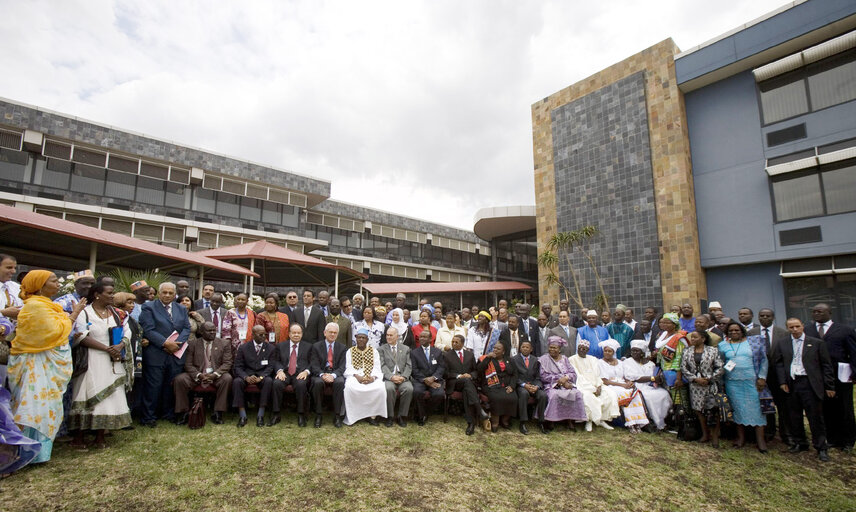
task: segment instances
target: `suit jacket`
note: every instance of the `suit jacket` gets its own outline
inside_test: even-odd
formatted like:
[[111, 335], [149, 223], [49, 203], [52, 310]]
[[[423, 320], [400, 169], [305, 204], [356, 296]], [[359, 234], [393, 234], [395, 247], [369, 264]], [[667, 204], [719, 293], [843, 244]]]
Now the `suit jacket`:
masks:
[[539, 358], [541, 354], [541, 347], [540, 330], [537, 324], [537, 321], [534, 321], [534, 326], [530, 324], [529, 339], [532, 344], [532, 354]]
[[204, 299], [198, 299], [194, 301], [193, 302], [193, 310], [196, 311], [203, 309], [205, 309]]
[[[215, 338], [212, 343], [209, 365], [213, 372], [222, 375], [231, 371], [233, 363], [231, 343], [227, 340], [220, 338]], [[204, 346], [205, 342], [201, 337], [188, 342], [188, 347], [185, 353], [185, 358], [184, 371], [190, 375], [194, 379], [200, 374], [205, 372], [205, 350]]]
[[570, 335], [566, 335], [562, 326], [556, 326], [550, 330], [550, 336], [558, 336], [567, 341], [568, 343], [566, 346], [562, 347], [561, 352], [564, 356], [570, 357], [576, 353], [576, 347], [577, 329], [573, 327], [569, 326]]
[[551, 314], [548, 320], [548, 322], [547, 326], [551, 328], [551, 329], [559, 325], [558, 315], [556, 314]]
[[540, 389], [543, 389], [543, 385], [540, 379], [540, 363], [537, 357], [533, 353], [529, 355], [529, 365], [527, 369], [522, 355], [518, 354], [511, 359], [511, 363], [515, 366], [518, 380], [518, 385], [527, 384], [532, 384], [536, 386]]
[[[222, 330], [223, 323], [224, 317], [229, 313], [225, 308], [221, 306], [218, 311], [218, 317], [221, 330], [221, 336], [225, 335], [229, 336], [231, 334]], [[206, 322], [212, 322], [211, 307], [207, 308], [203, 308], [195, 311], [200, 314]]]
[[149, 340], [149, 344], [143, 350], [144, 361], [149, 365], [160, 366], [175, 358], [163, 350], [164, 341], [174, 332], [179, 332], [177, 342], [182, 343], [186, 342], [190, 334], [190, 326], [186, 308], [174, 302], [170, 304], [172, 319], [159, 299], [142, 304], [139, 322], [143, 329], [145, 339]]
[[351, 315], [353, 316], [354, 322], [357, 322], [363, 320], [363, 315], [362, 308], [352, 307], [352, 310]]
[[343, 344], [347, 347], [351, 347], [352, 331], [352, 324], [350, 320], [347, 316], [340, 314], [337, 320], [333, 319], [332, 315], [328, 315], [325, 319], [326, 323], [334, 322], [339, 325], [339, 332], [336, 341]]
[[[831, 360], [835, 366], [835, 372], [837, 376], [837, 364], [841, 362], [850, 363], [852, 371], [856, 374], [856, 331], [848, 326], [834, 321], [822, 338], [826, 342], [826, 346]], [[807, 324], [805, 328], [805, 336], [820, 337], [817, 330], [816, 323], [812, 321]]]
[[444, 364], [445, 368], [444, 373], [444, 377], [447, 383], [447, 388], [453, 383], [453, 379], [456, 379], [458, 375], [465, 374], [470, 374], [475, 384], [478, 374], [476, 367], [476, 362], [472, 351], [463, 348], [463, 363], [460, 359], [457, 352], [451, 349], [448, 351], [443, 352]]
[[[397, 345], [397, 355], [395, 359], [393, 358], [391, 345], [384, 343], [378, 348], [382, 372], [385, 380], [390, 380], [392, 376], [399, 375], [409, 380], [412, 374], [412, 369], [411, 352], [410, 348], [402, 344], [400, 340]], [[396, 363], [399, 371], [395, 372]]]
[[[291, 351], [291, 340], [283, 342], [277, 343], [272, 358], [273, 367], [272, 372], [274, 376], [280, 369], [288, 375]], [[297, 344], [297, 353], [296, 370], [295, 375], [310, 369], [312, 345], [312, 343], [302, 341]]]
[[407, 326], [405, 333], [400, 333], [399, 343], [409, 347], [411, 349], [418, 344], [418, 340], [415, 339], [411, 326]]
[[[818, 338], [808, 336], [804, 334], [802, 361], [812, 389], [820, 401], [824, 399], [826, 390], [834, 390], [835, 384], [833, 365], [828, 352], [826, 342]], [[786, 338], [780, 338], [774, 344], [775, 348], [773, 354], [777, 376], [780, 384], [788, 384], [793, 392], [793, 382], [791, 378], [791, 366], [794, 356], [792, 339], [789, 333]]]
[[249, 376], [273, 377], [273, 358], [275, 347], [271, 344], [267, 342], [263, 342], [260, 352], [256, 355], [255, 342], [251, 341], [243, 344], [238, 347], [234, 368], [236, 378], [244, 379]]
[[[767, 347], [766, 347], [768, 355], [772, 352], [772, 343], [781, 338], [790, 336], [789, 331], [781, 327], [773, 325], [770, 329], [770, 339], [767, 343]], [[748, 336], [754, 335], [758, 335], [763, 337], [761, 331], [761, 326], [757, 325], [747, 332]]]
[[344, 376], [346, 365], [346, 353], [348, 349], [345, 345], [337, 342], [333, 342], [333, 364], [332, 368], [328, 368], [326, 339], [316, 342], [312, 346], [310, 361], [310, 369], [312, 376], [319, 376], [325, 373], [333, 373], [338, 377]]
[[321, 309], [316, 305], [312, 305], [310, 312], [309, 319], [305, 319], [304, 308], [301, 304], [293, 311], [295, 321], [303, 327], [303, 336], [302, 340], [313, 343], [324, 340], [325, 318]]
[[[509, 329], [505, 329], [500, 333], [499, 340], [505, 342], [506, 351], [510, 356], [511, 346], [511, 332]], [[520, 326], [518, 329], [518, 344], [522, 343], [525, 341], [529, 341], [529, 338]], [[518, 349], [519, 351], [519, 344]]]
[[430, 361], [426, 360], [423, 347], [419, 346], [411, 350], [412, 376], [414, 380], [421, 382], [427, 377], [432, 376], [438, 381], [442, 382], [445, 374], [445, 361], [443, 357], [443, 351], [434, 347], [430, 347]]

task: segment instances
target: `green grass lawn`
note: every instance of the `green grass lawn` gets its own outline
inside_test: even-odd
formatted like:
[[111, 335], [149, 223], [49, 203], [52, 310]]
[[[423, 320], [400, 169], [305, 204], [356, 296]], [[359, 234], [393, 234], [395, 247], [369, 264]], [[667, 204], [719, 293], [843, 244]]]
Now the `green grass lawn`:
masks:
[[856, 510], [856, 456], [832, 450], [830, 463], [819, 464], [813, 451], [791, 456], [779, 442], [770, 443], [770, 454], [762, 455], [751, 445], [736, 450], [727, 442], [718, 450], [705, 445], [677, 441], [674, 435], [630, 434], [624, 431], [569, 432], [561, 428], [546, 436], [537, 432], [523, 437], [516, 429], [492, 434], [478, 430], [473, 437], [465, 437], [463, 420], [456, 416], [443, 425], [441, 417], [431, 417], [424, 428], [410, 422], [406, 429], [363, 424], [335, 430], [328, 414], [322, 429], [296, 427], [295, 415], [288, 414], [284, 423], [271, 428], [235, 427], [235, 415], [228, 415], [226, 425], [207, 424], [201, 431], [160, 422], [158, 428], [116, 432], [104, 450], [77, 451], [59, 442], [49, 464], [29, 467], [0, 482], [0, 511], [82, 510], [374, 510], [521, 510], [525, 511], [598, 510], [654, 511], [659, 510], [772, 510], [779, 511]]

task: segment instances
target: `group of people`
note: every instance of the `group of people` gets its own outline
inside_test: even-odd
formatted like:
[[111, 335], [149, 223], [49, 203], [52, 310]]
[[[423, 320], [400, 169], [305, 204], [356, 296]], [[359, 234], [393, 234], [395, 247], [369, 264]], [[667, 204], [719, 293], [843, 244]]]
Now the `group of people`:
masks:
[[528, 304], [516, 303], [512, 314], [505, 299], [487, 309], [476, 306], [455, 311], [424, 300], [412, 311], [402, 293], [386, 304], [362, 295], [333, 297], [325, 290], [287, 291], [283, 306], [277, 293], [267, 294], [262, 310], [252, 310], [247, 293], [236, 293], [230, 310], [211, 284], [204, 285], [200, 299], [192, 300], [187, 281], [163, 282], [155, 289], [142, 281], [132, 284], [130, 293], [116, 291], [111, 278], [82, 271], [74, 274], [74, 291], [58, 297], [59, 281], [51, 271], [31, 270], [17, 284], [15, 258], [0, 254], [0, 335], [8, 340], [8, 366], [0, 366], [0, 382], [9, 381], [0, 391], [0, 424], [6, 444], [0, 445], [0, 473], [9, 473], [28, 463], [48, 461], [55, 437], [66, 436], [77, 450], [106, 446], [106, 431], [131, 428], [132, 413], [142, 425], [154, 428], [160, 418], [179, 424], [188, 423], [192, 396], [213, 395], [212, 423], [221, 424], [230, 407], [237, 412], [237, 427], [247, 426], [251, 404], [257, 407], [255, 425], [272, 427], [282, 421], [286, 401], [293, 399], [300, 428], [314, 411], [314, 427], [321, 428], [326, 397], [331, 400], [334, 427], [360, 422], [405, 427], [410, 417], [421, 427], [442, 405], [443, 411], [460, 408], [466, 420], [465, 435], [473, 435], [478, 426], [489, 432], [511, 428], [513, 417], [525, 436], [533, 426], [546, 435], [561, 424], [570, 429], [625, 428], [633, 433], [680, 429], [690, 420], [701, 430], [701, 440], [718, 447], [723, 423], [736, 425], [735, 447], [746, 444], [748, 426], [761, 453], [776, 428], [793, 453], [808, 449], [803, 414], [809, 419], [813, 445], [824, 462], [830, 445], [850, 451], [856, 438], [850, 370], [856, 370], [856, 331], [830, 319], [830, 307], [818, 303], [808, 325], [789, 317], [785, 329], [774, 325], [773, 310], [761, 309], [756, 326], [751, 309], [740, 308], [737, 321], [723, 315], [720, 305], [712, 301], [709, 313], [696, 316], [688, 303], [660, 316], [651, 306], [637, 322], [631, 308], [620, 305], [605, 314], [590, 309], [574, 316], [564, 299], [555, 315], [546, 303], [535, 319]]

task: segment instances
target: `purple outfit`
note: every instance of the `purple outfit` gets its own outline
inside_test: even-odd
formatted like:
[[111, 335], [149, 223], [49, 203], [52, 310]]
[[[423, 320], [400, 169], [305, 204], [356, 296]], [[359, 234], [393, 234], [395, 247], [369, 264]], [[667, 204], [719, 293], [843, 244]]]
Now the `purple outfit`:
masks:
[[586, 420], [585, 404], [581, 393], [576, 387], [569, 389], [555, 387], [560, 378], [567, 375], [571, 383], [576, 384], [577, 376], [567, 357], [562, 354], [558, 362], [554, 361], [548, 353], [539, 357], [541, 382], [548, 397], [548, 404], [545, 411], [545, 421], [562, 421], [569, 420], [582, 421]]

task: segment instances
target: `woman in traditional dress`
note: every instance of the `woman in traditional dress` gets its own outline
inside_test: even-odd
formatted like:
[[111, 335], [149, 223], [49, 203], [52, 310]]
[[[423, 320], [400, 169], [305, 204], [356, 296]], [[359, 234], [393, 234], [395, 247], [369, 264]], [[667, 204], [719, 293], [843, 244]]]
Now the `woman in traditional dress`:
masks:
[[436, 339], [437, 330], [438, 329], [431, 325], [432, 317], [431, 311], [428, 309], [430, 305], [425, 305], [425, 307], [419, 312], [418, 323], [412, 326], [412, 332], [414, 340], [418, 342], [419, 336], [423, 330], [428, 330], [431, 334], [431, 346], [433, 346]]
[[129, 356], [133, 365], [132, 371], [128, 374], [129, 378], [126, 387], [126, 397], [133, 416], [140, 404], [141, 386], [133, 387], [134, 382], [141, 382], [142, 374], [142, 344], [143, 330], [138, 321], [131, 316], [136, 303], [134, 294], [126, 292], [119, 292], [113, 294], [113, 305], [123, 324], [128, 326], [130, 330], [129, 349]]
[[[494, 331], [490, 324], [491, 320], [490, 314], [482, 310], [475, 316], [477, 324], [469, 330], [465, 347], [473, 351], [473, 355], [477, 360], [484, 354]], [[414, 335], [416, 334], [414, 329]]]
[[352, 425], [361, 419], [369, 417], [369, 423], [374, 426], [378, 425], [377, 416], [387, 417], [386, 396], [386, 389], [380, 364], [379, 351], [369, 344], [368, 330], [363, 327], [358, 330], [355, 339], [356, 345], [348, 349], [346, 353], [345, 385], [344, 396], [346, 414], [345, 425]]
[[734, 443], [735, 448], [745, 446], [745, 426], [754, 426], [758, 450], [762, 453], [768, 452], [763, 430], [767, 420], [761, 412], [759, 393], [766, 385], [766, 377], [768, 369], [768, 362], [765, 356], [757, 369], [752, 348], [747, 340], [745, 327], [735, 320], [727, 324], [725, 333], [728, 339], [719, 343], [718, 348], [724, 362], [725, 378], [725, 390], [734, 412], [734, 422], [737, 426], [738, 436]]
[[510, 429], [510, 417], [517, 413], [517, 396], [516, 392], [517, 380], [515, 367], [507, 358], [505, 346], [502, 341], [498, 341], [494, 346], [492, 351], [483, 356], [477, 365], [477, 369], [480, 373], [484, 384], [482, 389], [487, 396], [490, 406], [490, 419], [492, 432], [497, 432], [499, 425], [506, 429]]
[[715, 396], [719, 389], [724, 372], [722, 360], [717, 347], [709, 346], [710, 337], [707, 331], [697, 332], [693, 331], [688, 336], [690, 347], [684, 354], [682, 361], [682, 374], [689, 381], [690, 401], [693, 410], [698, 418], [703, 434], [699, 442], [703, 443], [711, 441], [714, 448], [719, 448], [720, 419], [715, 401]]
[[9, 390], [11, 394], [11, 408], [14, 420], [24, 435], [41, 443], [41, 450], [32, 462], [47, 462], [50, 458], [54, 438], [63, 419], [62, 398], [73, 372], [70, 342], [73, 322], [86, 304], [84, 300], [80, 300], [68, 316], [59, 305], [49, 299], [59, 291], [60, 285], [56, 275], [47, 270], [31, 270], [22, 281], [20, 296], [24, 303], [17, 318], [17, 333], [11, 344], [8, 369]]
[[391, 313], [391, 320], [390, 327], [395, 327], [399, 334], [399, 338], [398, 342], [413, 349], [414, 343], [414, 337], [410, 327], [407, 323], [405, 317], [404, 310], [400, 308], [394, 308]]
[[270, 293], [265, 296], [264, 310], [255, 315], [255, 325], [260, 325], [264, 327], [268, 337], [268, 342], [273, 343], [278, 343], [289, 340], [288, 334], [289, 330], [289, 320], [286, 314], [278, 311], [278, 295], [275, 293]]
[[544, 420], [552, 422], [567, 421], [569, 429], [575, 429], [573, 423], [577, 421], [581, 422], [586, 420], [584, 401], [581, 393], [576, 387], [577, 375], [568, 358], [561, 353], [561, 348], [568, 343], [560, 336], [551, 336], [548, 340], [548, 353], [539, 357], [541, 382], [548, 397], [548, 403], [545, 411]]
[[190, 331], [188, 339], [188, 343], [196, 339], [202, 325], [205, 321], [199, 312], [193, 309], [193, 300], [187, 295], [181, 295], [176, 299], [179, 304], [185, 307], [188, 313], [188, 319], [190, 326]]
[[649, 418], [659, 431], [665, 429], [665, 421], [672, 404], [671, 396], [668, 390], [663, 387], [664, 380], [654, 363], [644, 356], [649, 344], [644, 340], [631, 340], [630, 357], [622, 361], [624, 372], [624, 378], [635, 383], [637, 388], [642, 394]]
[[603, 383], [617, 395], [619, 403], [619, 409], [623, 409], [625, 424], [632, 434], [639, 433], [641, 428], [649, 423], [645, 410], [643, 398], [633, 382], [625, 378], [623, 364], [614, 356], [622, 345], [613, 339], [606, 339], [599, 344], [603, 352], [603, 358], [598, 362]]
[[578, 342], [577, 353], [568, 359], [577, 373], [577, 386], [582, 393], [584, 401], [587, 418], [585, 427], [586, 431], [591, 431], [594, 424], [609, 430], [614, 428], [607, 423], [620, 414], [617, 395], [609, 387], [604, 386], [600, 372], [599, 359], [587, 355], [589, 348], [589, 341], [581, 338]]
[[363, 310], [363, 319], [354, 323], [353, 328], [353, 337], [352, 342], [356, 345], [356, 334], [360, 329], [365, 329], [368, 334], [368, 345], [375, 349], [379, 348], [382, 339], [383, 339], [386, 327], [384, 323], [377, 320], [379, 316], [376, 312], [376, 308], [367, 305]]
[[[123, 324], [113, 308], [113, 286], [97, 282], [90, 289], [87, 298], [88, 304], [76, 321], [77, 331], [75, 341], [88, 350], [88, 370], [72, 379], [73, 398], [69, 419], [69, 430], [74, 432], [73, 448], [86, 448], [83, 437], [84, 431], [93, 430], [96, 435], [94, 446], [98, 448], [106, 447], [105, 430], [117, 430], [131, 425], [131, 418], [124, 389], [130, 383], [128, 376], [133, 374], [132, 350], [130, 344], [131, 330], [127, 323]], [[119, 335], [111, 334], [114, 328]]]
[[688, 407], [689, 398], [681, 370], [681, 361], [683, 353], [688, 345], [686, 331], [680, 330], [680, 326], [678, 314], [669, 312], [663, 315], [658, 323], [662, 331], [655, 342], [656, 353], [656, 359], [664, 377], [666, 385], [669, 389], [674, 403]]
[[255, 313], [248, 306], [249, 297], [247, 293], [243, 292], [239, 292], [234, 297], [234, 308], [229, 311], [229, 315], [224, 318], [223, 328], [229, 330], [232, 347], [234, 355], [241, 344], [248, 342], [252, 340], [252, 326], [255, 325]]

